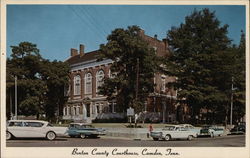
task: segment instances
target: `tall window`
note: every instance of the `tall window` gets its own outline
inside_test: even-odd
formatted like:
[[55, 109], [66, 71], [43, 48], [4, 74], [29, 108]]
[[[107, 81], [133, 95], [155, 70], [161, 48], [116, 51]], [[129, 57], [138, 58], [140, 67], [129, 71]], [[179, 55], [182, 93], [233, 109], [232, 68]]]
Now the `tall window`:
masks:
[[164, 92], [166, 91], [166, 82], [165, 77], [166, 79], [165, 75], [162, 75], [161, 78], [161, 91]]
[[86, 75], [85, 73], [85, 94], [91, 94], [92, 92], [92, 77], [91, 73], [87, 73]]
[[103, 80], [104, 76], [104, 71], [103, 70], [99, 70], [96, 75], [96, 92], [99, 92], [98, 87], [99, 89], [100, 85], [101, 87], [104, 82]]
[[80, 75], [78, 75], [74, 77], [74, 95], [80, 95], [81, 87], [81, 80]]

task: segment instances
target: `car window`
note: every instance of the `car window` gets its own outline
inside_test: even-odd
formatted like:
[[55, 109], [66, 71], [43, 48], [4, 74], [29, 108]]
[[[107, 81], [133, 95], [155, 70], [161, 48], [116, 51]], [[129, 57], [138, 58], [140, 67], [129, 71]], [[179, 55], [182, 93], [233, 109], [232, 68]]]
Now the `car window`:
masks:
[[93, 126], [91, 125], [86, 125], [86, 128], [93, 128]]
[[69, 126], [70, 128], [74, 128], [75, 126], [75, 124], [70, 124]]
[[24, 122], [24, 126], [27, 127], [42, 127], [44, 124], [40, 122]]
[[22, 125], [23, 127], [22, 122], [9, 122], [8, 126], [10, 127], [13, 126], [22, 127]]

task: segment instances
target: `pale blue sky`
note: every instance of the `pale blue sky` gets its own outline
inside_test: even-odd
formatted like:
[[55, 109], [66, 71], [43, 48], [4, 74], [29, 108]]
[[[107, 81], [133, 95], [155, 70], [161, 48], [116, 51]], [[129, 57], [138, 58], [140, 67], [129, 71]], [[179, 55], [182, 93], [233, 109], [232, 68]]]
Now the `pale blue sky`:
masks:
[[116, 28], [126, 28], [131, 25], [137, 25], [144, 29], [146, 34], [153, 36], [157, 34], [159, 39], [165, 38], [167, 31], [171, 29], [172, 26], [179, 26], [179, 24], [184, 22], [184, 18], [192, 13], [195, 8], [199, 10], [203, 8], [208, 8], [212, 11], [215, 11], [216, 17], [221, 21], [221, 25], [229, 24], [228, 35], [233, 41], [233, 43], [238, 44], [240, 39], [241, 30], [245, 31], [246, 20], [245, 13], [245, 6], [239, 6], [227, 5], [215, 6], [211, 5], [207, 6], [183, 5], [151, 5], [147, 6], [139, 5], [58, 5], [7, 5], [7, 51], [8, 57], [11, 53], [10, 45], [17, 45], [23, 41], [28, 41], [37, 44], [37, 46], [40, 50], [40, 54], [45, 58], [52, 60], [59, 60], [64, 61], [70, 56], [70, 48], [75, 48], [79, 49], [79, 44], [85, 44], [85, 51], [87, 52], [99, 49], [99, 45], [106, 42], [107, 35]]

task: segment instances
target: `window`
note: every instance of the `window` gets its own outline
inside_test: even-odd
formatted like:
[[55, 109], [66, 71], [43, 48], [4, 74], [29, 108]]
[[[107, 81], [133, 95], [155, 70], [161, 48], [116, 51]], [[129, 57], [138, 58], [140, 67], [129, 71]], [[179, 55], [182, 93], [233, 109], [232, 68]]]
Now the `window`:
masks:
[[22, 122], [9, 122], [9, 125], [7, 125], [11, 127], [12, 126], [17, 126], [22, 127], [22, 125], [23, 127]]
[[87, 73], [85, 76], [85, 94], [91, 94], [92, 92], [92, 77], [91, 73]]
[[40, 122], [24, 122], [24, 125], [27, 127], [42, 127], [44, 124]]
[[80, 95], [81, 85], [81, 79], [79, 75], [78, 75], [74, 77], [74, 95]]
[[161, 77], [161, 91], [164, 92], [165, 92], [166, 88], [166, 84], [165, 77], [163, 74]]
[[101, 70], [97, 72], [96, 77], [96, 92], [99, 92], [98, 87], [99, 89], [100, 85], [101, 87], [104, 82], [103, 80], [104, 76], [104, 72], [105, 71]]

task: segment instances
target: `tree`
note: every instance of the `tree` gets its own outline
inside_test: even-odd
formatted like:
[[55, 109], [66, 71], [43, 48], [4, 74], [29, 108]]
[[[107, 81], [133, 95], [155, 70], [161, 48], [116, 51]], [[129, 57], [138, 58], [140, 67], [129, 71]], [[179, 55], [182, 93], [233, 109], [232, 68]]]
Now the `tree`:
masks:
[[[11, 46], [12, 50], [11, 59], [7, 59], [7, 90], [14, 100], [14, 77], [17, 77], [18, 81], [18, 114], [22, 114], [27, 116], [30, 115], [38, 115], [42, 112], [42, 108], [40, 103], [42, 98], [43, 93], [46, 91], [45, 84], [39, 78], [41, 64], [40, 64], [42, 59], [39, 53], [39, 49], [36, 48], [36, 45], [28, 42], [22, 42], [17, 46]], [[8, 96], [7, 99], [8, 101]]]
[[22, 42], [17, 46], [11, 46], [12, 50], [11, 58], [7, 58], [7, 101], [10, 105], [14, 103], [14, 77], [17, 77], [18, 93], [18, 115], [23, 115], [27, 116], [34, 115], [38, 116], [45, 113], [48, 119], [53, 118], [55, 113], [58, 109], [58, 107], [63, 105], [65, 101], [64, 94], [64, 86], [69, 83], [67, 79], [69, 67], [66, 63], [55, 61], [51, 62], [42, 58], [36, 45], [29, 42]]
[[245, 39], [245, 35], [243, 31], [241, 31], [241, 39], [239, 45], [239, 46], [234, 48], [236, 64], [235, 63], [235, 67], [234, 84], [234, 90], [233, 92], [234, 96], [234, 100], [233, 117], [235, 121], [240, 121], [240, 117], [241, 118], [245, 115], [245, 111], [246, 107], [245, 108], [246, 103], [245, 99], [246, 87], [245, 83], [246, 79], [246, 71], [245, 67], [246, 65], [245, 60], [246, 48]]
[[[154, 85], [152, 80], [159, 64], [157, 63], [158, 61], [153, 49], [149, 47], [147, 43], [140, 37], [140, 28], [137, 26], [130, 26], [126, 29], [118, 28], [113, 31], [107, 38], [108, 42], [100, 46], [100, 60], [105, 58], [108, 59], [112, 59], [113, 63], [111, 67], [111, 72], [113, 75], [109, 78], [104, 78], [104, 84], [100, 88], [100, 94], [106, 95], [109, 101], [116, 99], [117, 104], [121, 111], [125, 111], [129, 107], [134, 107], [137, 112], [142, 111], [142, 106], [146, 100], [147, 96], [154, 90]], [[137, 82], [137, 76], [138, 78], [138, 85]]]
[[68, 83], [69, 77], [68, 79], [69, 66], [67, 63], [55, 60], [51, 62], [48, 60], [44, 60], [42, 64], [43, 64], [42, 68], [41, 69], [42, 76], [42, 80], [45, 81], [47, 89], [45, 96], [44, 105], [44, 111], [46, 114], [47, 118], [52, 119], [55, 117], [55, 112], [58, 112], [56, 116], [62, 116], [62, 112], [63, 106], [66, 102], [68, 98], [64, 96], [64, 87], [68, 85]]
[[[220, 22], [216, 17], [214, 12], [210, 12], [209, 9], [204, 9], [200, 11], [193, 10], [195, 11], [193, 13], [185, 18], [185, 23], [183, 23], [178, 27], [174, 27], [169, 31], [167, 36], [170, 47], [172, 51], [170, 58], [166, 59], [167, 74], [178, 78], [175, 83], [171, 83], [178, 91], [179, 98], [186, 98], [186, 102], [192, 110], [192, 118], [194, 119], [199, 115], [201, 107], [209, 110], [214, 117], [216, 111], [228, 109], [227, 108], [230, 102], [231, 86], [231, 82], [234, 69], [234, 54], [228, 49], [230, 46], [230, 40], [227, 36], [227, 31], [228, 25], [220, 26]], [[224, 112], [224, 118], [226, 117]]]

